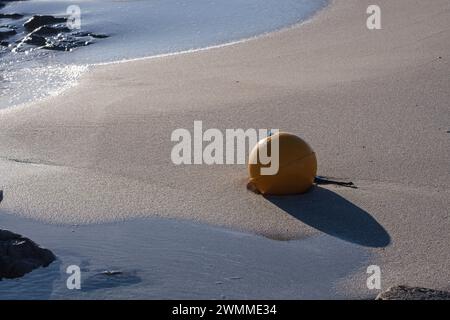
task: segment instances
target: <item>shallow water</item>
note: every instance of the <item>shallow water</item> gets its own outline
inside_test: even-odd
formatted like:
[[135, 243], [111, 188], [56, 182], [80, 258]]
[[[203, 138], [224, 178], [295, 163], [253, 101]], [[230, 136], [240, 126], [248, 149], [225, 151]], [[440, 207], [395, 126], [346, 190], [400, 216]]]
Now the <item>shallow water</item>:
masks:
[[[0, 281], [0, 299], [85, 299], [89, 298], [102, 299], [284, 299], [348, 298], [349, 294], [336, 289], [335, 285], [339, 280], [356, 272], [363, 272], [369, 263], [370, 256], [363, 247], [326, 235], [322, 235], [296, 241], [277, 241], [254, 235], [182, 221], [159, 219], [144, 219], [106, 224], [79, 226], [61, 226], [45, 224], [2, 213], [0, 217], [0, 226], [30, 238], [44, 247], [51, 249], [59, 259], [46, 268], [40, 268], [20, 279]], [[69, 265], [78, 265], [81, 269], [81, 290], [69, 290], [66, 286], [68, 275], [64, 272]], [[121, 274], [111, 275], [102, 274], [104, 270], [121, 271]]]
[[326, 5], [329, 0], [195, 0], [83, 0], [79, 1], [61, 0], [52, 1], [30, 0], [13, 2], [0, 10], [4, 13], [21, 13], [28, 14], [22, 19], [11, 21], [0, 19], [0, 25], [12, 22], [21, 24], [32, 14], [64, 15], [68, 5], [79, 5], [81, 12], [81, 30], [111, 35], [106, 39], [97, 39], [93, 45], [76, 49], [72, 52], [53, 52], [40, 50], [12, 53], [0, 46], [0, 81], [0, 108], [5, 108], [52, 94], [56, 94], [62, 90], [73, 85], [89, 64], [121, 60], [176, 52], [222, 44], [248, 38], [295, 24], [308, 18], [315, 12]]

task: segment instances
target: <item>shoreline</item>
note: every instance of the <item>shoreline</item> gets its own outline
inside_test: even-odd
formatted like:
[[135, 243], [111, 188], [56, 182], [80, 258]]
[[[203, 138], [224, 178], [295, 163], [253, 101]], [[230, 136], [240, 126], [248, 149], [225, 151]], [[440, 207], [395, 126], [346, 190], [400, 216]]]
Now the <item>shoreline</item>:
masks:
[[[408, 284], [447, 290], [450, 266], [449, 247], [450, 243], [448, 209], [450, 197], [448, 163], [450, 159], [447, 121], [449, 94], [449, 13], [441, 8], [448, 6], [445, 1], [409, 6], [405, 0], [396, 2], [380, 1], [383, 12], [383, 30], [370, 32], [365, 26], [365, 8], [369, 2], [335, 0], [300, 27], [270, 34], [261, 38], [218, 49], [97, 67], [83, 78], [79, 85], [57, 96], [25, 108], [0, 112], [0, 170], [5, 191], [4, 211], [52, 223], [94, 223], [144, 217], [163, 217], [196, 221], [280, 239], [301, 239], [323, 234], [358, 245], [377, 257], [376, 261], [384, 270], [384, 285]], [[318, 155], [320, 175], [349, 179], [359, 187], [354, 190], [336, 187], [317, 188], [304, 196], [268, 200], [245, 190], [246, 166], [178, 167], [170, 164], [170, 133], [177, 128], [191, 128], [194, 120], [202, 119], [208, 128], [260, 128], [275, 127], [298, 134], [311, 144]], [[349, 276], [341, 285], [356, 286]]]
[[110, 61], [98, 63], [82, 65], [75, 64], [72, 66], [83, 67], [87, 68], [83, 72], [83, 73], [75, 82], [68, 85], [63, 89], [62, 89], [55, 94], [49, 94], [41, 98], [34, 100], [3, 108], [0, 108], [0, 112], [6, 112], [13, 109], [20, 108], [26, 108], [39, 103], [45, 102], [46, 100], [54, 98], [66, 91], [78, 85], [79, 83], [88, 72], [92, 72], [98, 67], [114, 65], [125, 63], [144, 61], [188, 54], [193, 54], [210, 50], [215, 50], [241, 44], [250, 41], [254, 41], [264, 37], [267, 37], [277, 33], [287, 31], [293, 28], [301, 27], [304, 24], [315, 18], [315, 16], [332, 4], [331, 2], [335, 0], [329, 0], [330, 2], [327, 6], [321, 9], [308, 19], [280, 29], [278, 30], [271, 31], [251, 37], [215, 45], [204, 47], [196, 48], [180, 51], [166, 53], [134, 58], [125, 59], [114, 61]]
[[251, 41], [256, 41], [265, 37], [276, 36], [276, 34], [288, 31], [295, 28], [301, 28], [305, 24], [309, 23], [313, 20], [324, 11], [328, 9], [332, 5], [335, 0], [327, 0], [328, 4], [323, 7], [304, 20], [295, 23], [275, 30], [269, 31], [253, 36], [237, 40], [233, 40], [225, 43], [208, 46], [173, 52], [159, 54], [142, 57], [133, 58], [107, 62], [98, 63], [91, 66], [103, 66], [119, 64], [124, 63], [144, 61], [169, 57], [188, 54], [193, 54], [205, 51], [211, 50], [215, 50], [228, 47], [237, 45]]
[[78, 85], [79, 82], [82, 81], [84, 75], [98, 67], [138, 61], [144, 61], [150, 59], [156, 59], [187, 54], [191, 54], [208, 50], [212, 50], [240, 44], [249, 41], [253, 41], [270, 35], [289, 30], [293, 28], [299, 27], [315, 18], [321, 12], [327, 9], [332, 4], [334, 0], [326, 0], [327, 4], [317, 10], [308, 17], [289, 25], [280, 28], [265, 32], [252, 36], [226, 42], [203, 47], [199, 47], [178, 51], [156, 54], [141, 57], [131, 58], [126, 58], [119, 60], [109, 61], [87, 64], [68, 64], [67, 66], [87, 68], [78, 78], [70, 83], [66, 83], [64, 89], [58, 89], [56, 93], [49, 93], [39, 98], [13, 105], [8, 107], [0, 108], [0, 112], [7, 110], [18, 108], [23, 108], [51, 99], [72, 88]]

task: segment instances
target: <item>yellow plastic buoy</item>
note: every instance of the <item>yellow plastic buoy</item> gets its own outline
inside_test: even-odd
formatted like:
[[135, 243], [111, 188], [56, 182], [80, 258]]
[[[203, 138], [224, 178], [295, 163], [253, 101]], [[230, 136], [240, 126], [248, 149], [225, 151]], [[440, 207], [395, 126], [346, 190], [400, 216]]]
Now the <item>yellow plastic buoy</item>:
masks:
[[[313, 150], [304, 140], [293, 134], [280, 132], [259, 141], [250, 153], [248, 169], [250, 178], [249, 184], [249, 188], [260, 193], [270, 195], [296, 194], [306, 192], [313, 184], [317, 169], [317, 161], [316, 156]], [[271, 154], [271, 149], [275, 149], [276, 143], [278, 143], [279, 155], [278, 161], [279, 163], [277, 174], [262, 174], [261, 169], [269, 167], [273, 164], [271, 164], [260, 160], [261, 155], [266, 155], [273, 160], [275, 158]]]

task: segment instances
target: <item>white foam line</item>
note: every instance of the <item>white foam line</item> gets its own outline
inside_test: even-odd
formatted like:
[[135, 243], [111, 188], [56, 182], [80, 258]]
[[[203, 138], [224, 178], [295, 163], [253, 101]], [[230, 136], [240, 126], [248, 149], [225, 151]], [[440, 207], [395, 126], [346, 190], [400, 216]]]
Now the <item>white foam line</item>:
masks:
[[167, 53], [153, 55], [142, 57], [128, 59], [124, 59], [115, 61], [104, 62], [89, 64], [89, 66], [103, 66], [122, 63], [138, 61], [154, 59], [196, 53], [209, 50], [218, 49], [244, 43], [250, 41], [257, 40], [266, 37], [271, 36], [297, 28], [311, 22], [318, 14], [323, 12], [327, 8], [331, 6], [335, 0], [329, 0], [327, 5], [320, 9], [315, 12], [304, 20], [297, 22], [292, 25], [280, 28], [280, 29], [269, 31], [250, 37], [210, 46], [179, 51]]

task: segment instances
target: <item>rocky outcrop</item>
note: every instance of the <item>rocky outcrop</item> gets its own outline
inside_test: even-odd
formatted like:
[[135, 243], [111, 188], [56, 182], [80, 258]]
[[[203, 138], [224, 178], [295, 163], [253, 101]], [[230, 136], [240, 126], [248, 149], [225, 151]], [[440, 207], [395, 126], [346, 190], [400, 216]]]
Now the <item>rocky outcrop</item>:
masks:
[[72, 33], [73, 36], [78, 37], [90, 37], [98, 39], [102, 39], [107, 38], [110, 36], [103, 34], [98, 34], [90, 32], [86, 32], [78, 31], [80, 32], [76, 32]]
[[3, 40], [12, 36], [16, 34], [16, 31], [13, 29], [12, 29], [5, 27], [0, 27], [0, 40]]
[[30, 45], [39, 46], [43, 46], [46, 44], [46, 40], [44, 37], [34, 34], [28, 34], [22, 41], [22, 42]]
[[[0, 281], [3, 278], [16, 278], [24, 275], [39, 267], [46, 267], [56, 259], [55, 255], [50, 250], [42, 248], [29, 239], [7, 230], [0, 229]], [[3, 199], [3, 190], [0, 190], [0, 204]]]
[[33, 31], [33, 34], [36, 34], [42, 36], [49, 36], [56, 35], [60, 33], [66, 32], [70, 32], [70, 29], [68, 28], [64, 25], [55, 25], [53, 26], [43, 26], [39, 27]]
[[66, 51], [70, 51], [75, 48], [85, 46], [92, 44], [92, 40], [87, 38], [83, 38], [75, 37], [69, 34], [61, 33], [54, 37], [50, 37], [46, 39], [47, 43], [43, 48], [49, 50]]
[[418, 287], [400, 286], [395, 286], [389, 288], [385, 291], [379, 294], [376, 298], [376, 300], [450, 300], [450, 292]]
[[56, 24], [60, 23], [64, 23], [68, 20], [67, 19], [62, 17], [56, 17], [49, 15], [34, 15], [23, 24], [26, 30], [31, 31], [32, 31], [42, 26]]
[[50, 250], [42, 248], [29, 239], [9, 231], [0, 229], [0, 280], [3, 278], [14, 278], [21, 277], [39, 267], [46, 267], [56, 259], [55, 255]]
[[10, 14], [0, 13], [0, 19], [12, 19], [17, 20], [15, 19], [20, 19], [24, 16], [22, 14], [14, 13]]
[[[63, 16], [41, 15], [35, 14], [30, 17], [23, 23], [24, 14], [19, 13], [0, 13], [0, 22], [6, 21], [8, 24], [0, 25], [0, 53], [3, 54], [8, 50], [15, 52], [24, 52], [35, 49], [41, 49], [61, 51], [71, 51], [76, 48], [86, 46], [96, 42], [99, 39], [107, 38], [109, 35], [102, 34], [98, 34], [88, 31], [74, 30], [67, 26], [67, 17]], [[4, 0], [0, 0], [0, 10], [8, 1]]]

